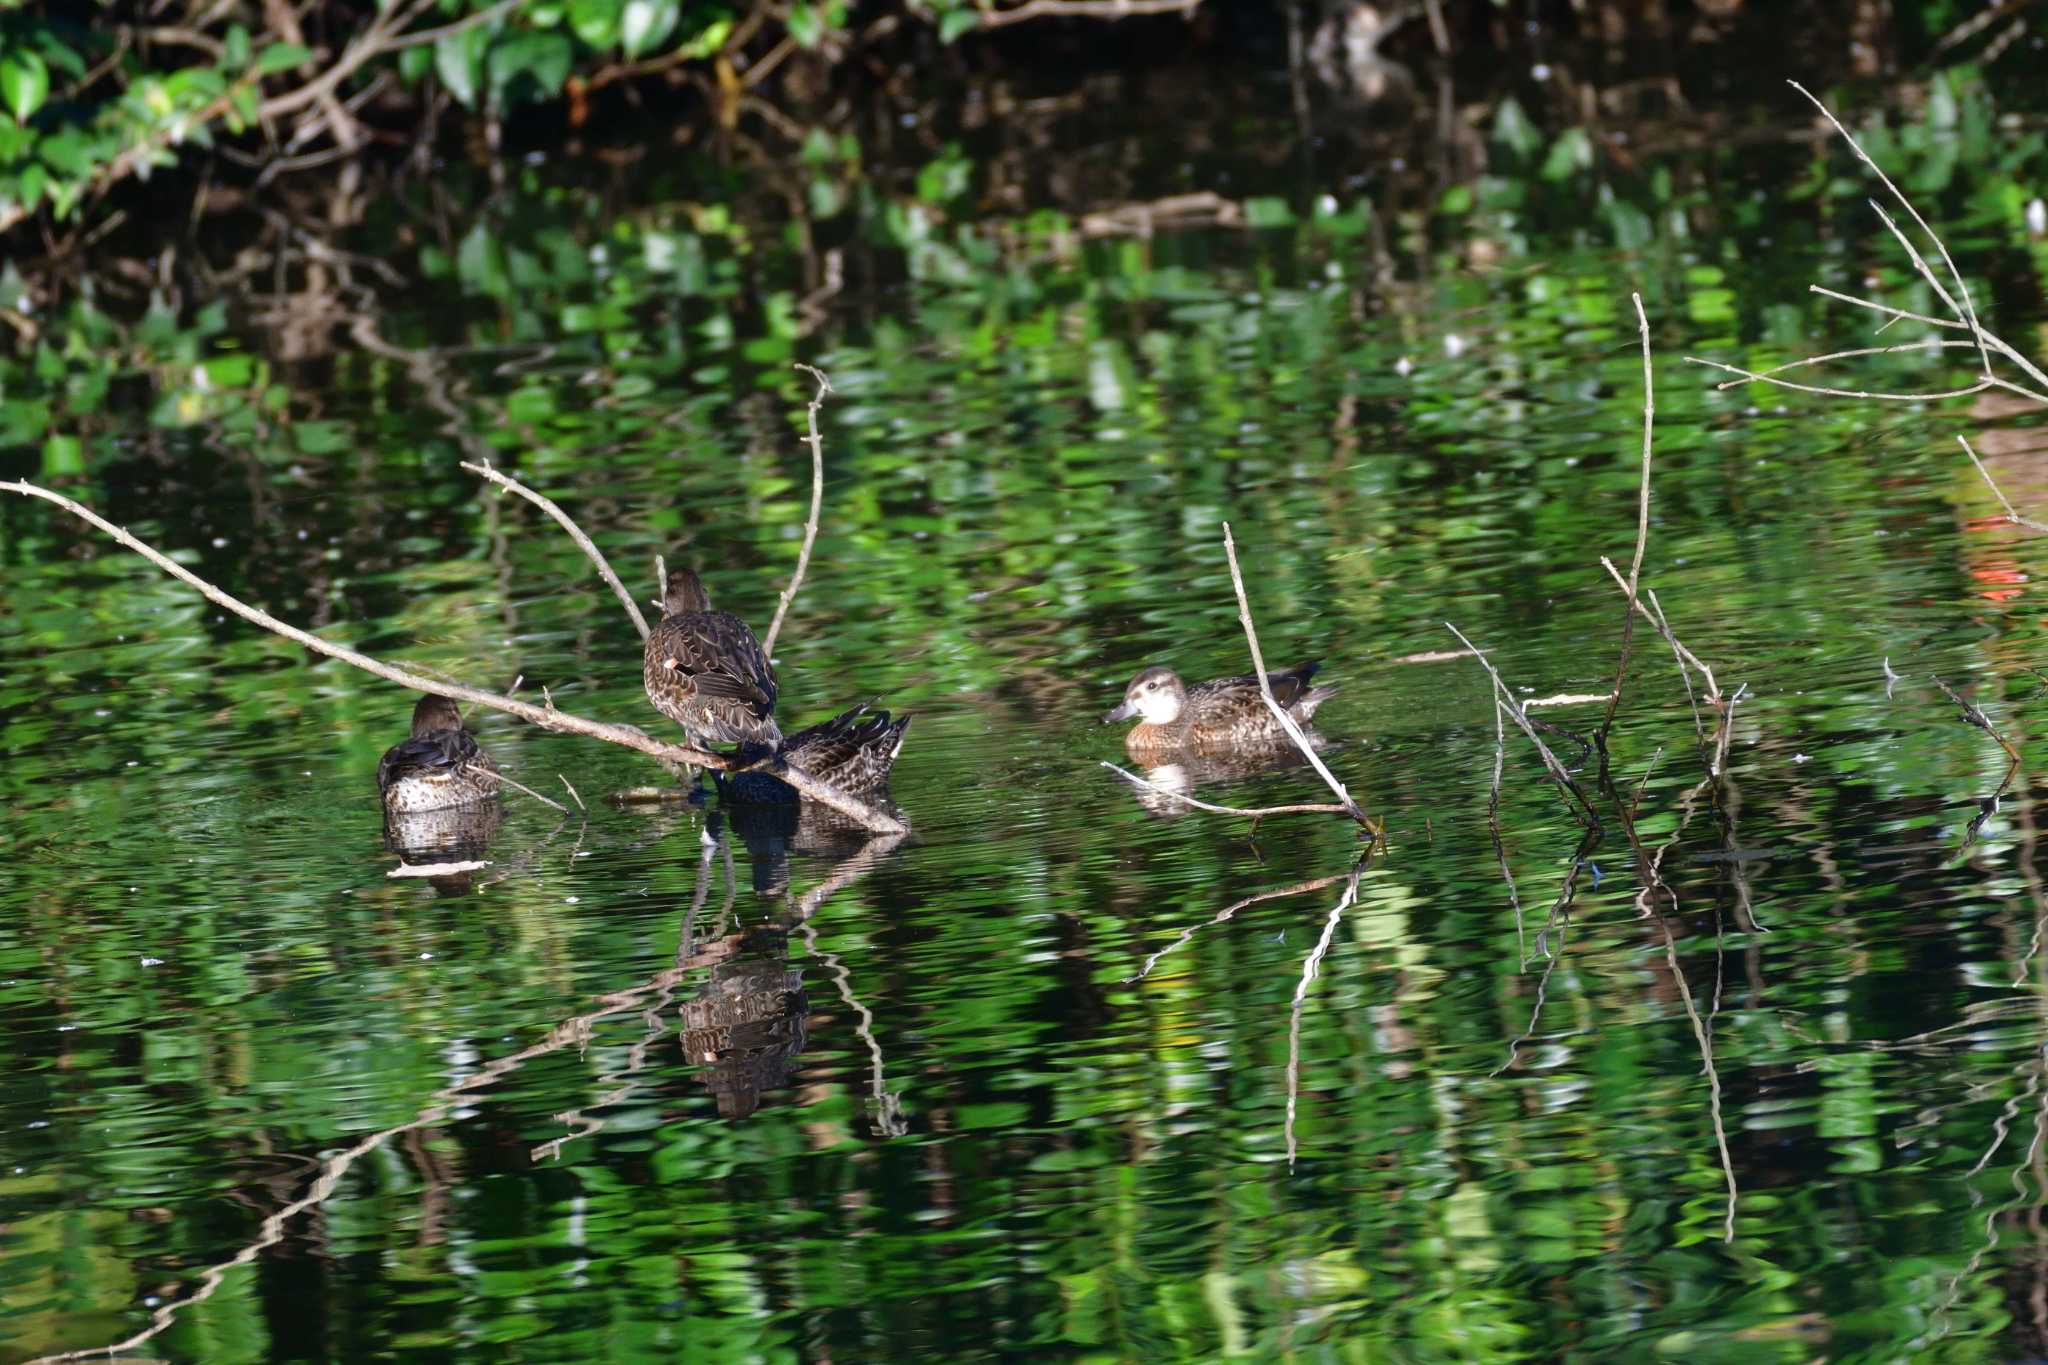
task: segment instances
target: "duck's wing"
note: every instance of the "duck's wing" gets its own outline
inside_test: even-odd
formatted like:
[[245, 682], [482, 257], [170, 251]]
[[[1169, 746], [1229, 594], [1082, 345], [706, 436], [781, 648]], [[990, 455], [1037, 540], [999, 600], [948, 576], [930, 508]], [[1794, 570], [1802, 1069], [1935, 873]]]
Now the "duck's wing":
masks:
[[778, 689], [773, 669], [753, 632], [738, 618], [726, 612], [699, 612], [664, 619], [649, 643], [649, 657], [659, 656], [659, 664], [689, 678], [695, 690], [702, 696], [737, 701], [764, 717], [773, 711]]
[[482, 751], [475, 738], [465, 729], [433, 731], [425, 735], [411, 737], [388, 749], [379, 762], [377, 775], [380, 791], [406, 773], [451, 768], [480, 759]]
[[[1311, 679], [1320, 667], [1320, 660], [1313, 660], [1287, 669], [1270, 672], [1266, 675], [1276, 700], [1283, 708], [1293, 706], [1308, 693]], [[1245, 695], [1255, 698], [1261, 694], [1256, 675], [1243, 675], [1212, 680], [1189, 688], [1189, 697], [1220, 700]]]

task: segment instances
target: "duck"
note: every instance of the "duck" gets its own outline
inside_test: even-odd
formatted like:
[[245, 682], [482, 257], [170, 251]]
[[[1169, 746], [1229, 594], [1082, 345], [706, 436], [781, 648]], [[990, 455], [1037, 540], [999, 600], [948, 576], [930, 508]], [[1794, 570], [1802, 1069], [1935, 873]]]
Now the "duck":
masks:
[[646, 695], [657, 710], [680, 725], [693, 746], [737, 745], [744, 755], [774, 751], [783, 738], [773, 716], [778, 687], [773, 669], [752, 629], [736, 615], [714, 609], [697, 573], [684, 568], [668, 577], [662, 602], [663, 618], [649, 634], [645, 645], [643, 678]]
[[[907, 714], [892, 718], [888, 709], [874, 710], [866, 702], [786, 738], [778, 755], [793, 766], [851, 796], [868, 799], [885, 793], [894, 762], [900, 753], [912, 717]], [[753, 803], [788, 803], [798, 799], [794, 788], [765, 772], [750, 772], [718, 777], [719, 786], [730, 800]]]
[[[1126, 748], [1135, 753], [1223, 751], [1274, 747], [1288, 742], [1288, 736], [1265, 703], [1254, 675], [1214, 679], [1189, 686], [1170, 668], [1153, 665], [1138, 673], [1126, 688], [1124, 701], [1102, 717], [1105, 724], [1141, 718], [1126, 736]], [[1306, 727], [1320, 705], [1337, 691], [1331, 686], [1311, 687], [1310, 680], [1322, 665], [1315, 660], [1266, 675], [1276, 700], [1295, 722]]]
[[377, 782], [386, 813], [395, 816], [495, 801], [500, 793], [496, 765], [463, 725], [460, 712], [453, 699], [431, 694], [422, 696], [414, 709], [409, 737], [385, 752], [378, 763]]

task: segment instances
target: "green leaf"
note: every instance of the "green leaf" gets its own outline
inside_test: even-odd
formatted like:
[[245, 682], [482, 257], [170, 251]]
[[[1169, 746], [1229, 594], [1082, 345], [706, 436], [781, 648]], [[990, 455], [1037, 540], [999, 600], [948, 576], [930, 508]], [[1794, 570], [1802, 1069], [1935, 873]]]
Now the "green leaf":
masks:
[[248, 65], [251, 49], [251, 40], [248, 30], [243, 25], [235, 24], [230, 26], [224, 42], [221, 63], [225, 68], [238, 69]]
[[45, 440], [43, 447], [42, 473], [45, 478], [84, 474], [85, 470], [82, 443], [78, 437], [53, 433]]
[[590, 47], [601, 50], [609, 49], [619, 42], [622, 12], [622, 0], [573, 0], [568, 12], [570, 26], [577, 39]]
[[959, 37], [980, 26], [980, 12], [973, 7], [964, 5], [946, 12], [941, 18], [939, 24], [939, 33], [942, 43], [950, 44]]
[[715, 54], [724, 47], [734, 28], [734, 24], [730, 17], [722, 17], [713, 21], [693, 38], [679, 46], [677, 50], [687, 60], [702, 60]]
[[573, 55], [570, 40], [560, 33], [525, 33], [508, 38], [490, 52], [490, 77], [493, 97], [501, 103], [522, 77], [530, 78], [544, 98], [559, 92], [569, 73]]
[[678, 20], [680, 8], [678, 0], [626, 0], [621, 16], [620, 33], [624, 52], [630, 58], [638, 57], [661, 43], [674, 28]]
[[267, 45], [257, 56], [254, 74], [258, 79], [304, 64], [313, 56], [307, 48], [296, 44], [279, 42]]
[[17, 121], [25, 123], [47, 97], [50, 83], [48, 67], [40, 56], [32, 52], [18, 51], [4, 59], [0, 59], [0, 95]]
[[1289, 226], [1294, 222], [1294, 214], [1286, 200], [1275, 197], [1254, 197], [1244, 202], [1245, 221], [1248, 227], [1255, 229], [1279, 228]]
[[455, 98], [466, 107], [475, 108], [483, 88], [484, 64], [490, 36], [477, 27], [444, 37], [435, 43], [435, 66], [441, 81]]
[[824, 33], [824, 23], [817, 11], [808, 4], [798, 3], [791, 7], [786, 23], [788, 33], [803, 49], [815, 49], [822, 40]]

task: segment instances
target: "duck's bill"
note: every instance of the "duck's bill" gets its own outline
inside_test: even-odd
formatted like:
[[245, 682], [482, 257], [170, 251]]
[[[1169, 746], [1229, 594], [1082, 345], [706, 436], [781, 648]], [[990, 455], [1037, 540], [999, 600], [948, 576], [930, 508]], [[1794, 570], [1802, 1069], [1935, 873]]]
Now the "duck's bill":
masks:
[[1109, 724], [1129, 719], [1135, 712], [1134, 706], [1130, 701], [1126, 701], [1108, 712], [1102, 718], [1102, 724]]

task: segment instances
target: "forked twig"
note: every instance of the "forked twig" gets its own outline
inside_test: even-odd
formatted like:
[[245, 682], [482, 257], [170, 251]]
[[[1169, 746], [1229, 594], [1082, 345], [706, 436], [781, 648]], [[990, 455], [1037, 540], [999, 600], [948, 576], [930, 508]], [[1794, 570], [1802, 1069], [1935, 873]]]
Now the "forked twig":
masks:
[[818, 415], [826, 395], [835, 392], [825, 372], [806, 364], [796, 364], [794, 368], [807, 372], [817, 385], [806, 412], [812, 472], [812, 488], [811, 501], [798, 561], [789, 584], [780, 597], [777, 609], [762, 642], [763, 653], [772, 659], [774, 646], [786, 614], [804, 578], [818, 531], [823, 493], [822, 442], [818, 426]]
[[1492, 680], [1497, 696], [1509, 716], [1535, 746], [1550, 776], [1578, 803], [1575, 811], [1590, 828], [1598, 828], [1600, 824], [1597, 814], [1577, 783], [1540, 737], [1498, 672], [1484, 654], [1454, 625], [1445, 621], [1446, 628], [1477, 658]]
[[600, 575], [625, 607], [643, 641], [649, 636], [649, 627], [639, 607], [598, 548], [565, 511], [552, 500], [498, 470], [486, 461], [481, 463], [464, 461], [460, 467], [516, 494], [543, 510], [560, 525], [597, 568]]

